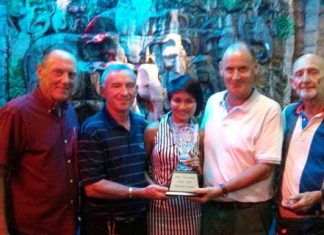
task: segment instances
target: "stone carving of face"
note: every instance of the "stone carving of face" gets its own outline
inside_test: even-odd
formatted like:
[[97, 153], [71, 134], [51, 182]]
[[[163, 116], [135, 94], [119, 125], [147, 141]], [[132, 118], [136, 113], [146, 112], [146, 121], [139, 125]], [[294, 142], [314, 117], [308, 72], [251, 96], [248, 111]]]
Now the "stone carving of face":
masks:
[[169, 46], [165, 48], [162, 53], [164, 65], [164, 68], [167, 70], [174, 70], [176, 67], [176, 60], [178, 55], [177, 50], [178, 49], [174, 46]]

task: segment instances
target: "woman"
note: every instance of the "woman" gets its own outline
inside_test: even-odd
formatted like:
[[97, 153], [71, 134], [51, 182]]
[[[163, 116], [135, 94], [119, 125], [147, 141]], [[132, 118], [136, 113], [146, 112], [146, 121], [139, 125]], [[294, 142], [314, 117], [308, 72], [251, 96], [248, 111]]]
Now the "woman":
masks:
[[[203, 95], [199, 83], [195, 81], [187, 75], [182, 75], [170, 83], [167, 89], [170, 108], [170, 112], [164, 115], [159, 123], [153, 123], [149, 125], [145, 131], [145, 147], [147, 152], [151, 159], [152, 167], [152, 173], [153, 183], [169, 187], [173, 172], [179, 164], [179, 149], [175, 146], [173, 138], [172, 125], [187, 124], [193, 122], [193, 116], [199, 114], [203, 105]], [[171, 235], [176, 234], [191, 235], [195, 235], [199, 234], [200, 228], [200, 220], [201, 214], [200, 205], [191, 201], [186, 196], [172, 196], [165, 200], [157, 200], [151, 201], [148, 216], [148, 231], [150, 235]], [[194, 158], [191, 160], [187, 160], [186, 164], [201, 172], [199, 162], [199, 158]], [[198, 140], [192, 152], [199, 152], [199, 142]]]

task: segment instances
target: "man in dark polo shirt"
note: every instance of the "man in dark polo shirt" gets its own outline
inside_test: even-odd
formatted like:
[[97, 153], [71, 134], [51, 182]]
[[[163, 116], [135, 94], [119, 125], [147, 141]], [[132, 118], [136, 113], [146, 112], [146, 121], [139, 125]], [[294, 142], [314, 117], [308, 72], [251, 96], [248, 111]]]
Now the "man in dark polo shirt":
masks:
[[6, 104], [0, 111], [0, 234], [49, 235], [74, 235], [76, 230], [78, 180], [77, 173], [76, 150], [77, 119], [73, 108], [67, 101], [71, 93], [76, 75], [77, 62], [74, 56], [64, 46], [56, 46], [46, 49], [41, 63], [37, 68], [37, 73], [39, 80], [39, 86], [29, 94], [15, 99]]
[[155, 185], [147, 185], [144, 174], [146, 159], [143, 141], [143, 133], [147, 122], [140, 116], [130, 110], [137, 92], [136, 83], [136, 77], [133, 71], [125, 64], [114, 63], [108, 66], [101, 77], [101, 94], [106, 101], [103, 109], [85, 121], [81, 128], [79, 139], [79, 163], [82, 188], [84, 192], [81, 231], [81, 235], [103, 235], [110, 234], [129, 235], [146, 234], [145, 219], [145, 198], [154, 199], [164, 199], [167, 188]]

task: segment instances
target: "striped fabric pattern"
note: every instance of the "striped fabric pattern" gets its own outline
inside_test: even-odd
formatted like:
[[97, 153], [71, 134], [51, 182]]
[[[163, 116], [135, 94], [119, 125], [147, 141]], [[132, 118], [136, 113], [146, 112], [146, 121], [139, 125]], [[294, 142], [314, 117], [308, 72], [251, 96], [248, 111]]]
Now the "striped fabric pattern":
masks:
[[[191, 201], [187, 197], [181, 196], [174, 196], [164, 200], [154, 200], [150, 202], [148, 217], [148, 233], [151, 235], [197, 235], [200, 231], [200, 224], [201, 210], [200, 205]], [[151, 157], [153, 177], [155, 183], [166, 186], [170, 185], [172, 174], [178, 163], [178, 150], [174, 144], [172, 132], [168, 122], [171, 115], [169, 112], [161, 120], [157, 134], [154, 141], [154, 146]]]
[[[146, 126], [145, 120], [140, 116], [133, 113], [130, 114], [131, 122], [131, 129], [129, 132], [123, 127], [119, 125], [115, 121], [104, 108], [98, 113], [85, 121], [81, 129], [79, 137], [79, 163], [81, 182], [81, 186], [85, 186], [99, 181], [105, 179], [125, 185], [136, 187], [146, 187], [146, 181], [144, 175], [146, 156], [144, 149], [143, 136], [143, 132]], [[83, 213], [88, 218], [109, 218], [119, 216], [125, 217], [130, 216], [137, 215], [144, 212], [145, 199], [125, 199], [107, 200], [94, 198], [84, 197]]]

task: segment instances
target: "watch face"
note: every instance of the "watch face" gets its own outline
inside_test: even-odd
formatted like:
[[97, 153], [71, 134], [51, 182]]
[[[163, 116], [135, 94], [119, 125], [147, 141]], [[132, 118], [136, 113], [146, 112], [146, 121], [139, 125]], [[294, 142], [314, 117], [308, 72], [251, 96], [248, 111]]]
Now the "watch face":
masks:
[[224, 197], [228, 196], [228, 190], [227, 190], [225, 185], [222, 183], [223, 184], [219, 184], [220, 189], [221, 187], [222, 192], [222, 196]]

